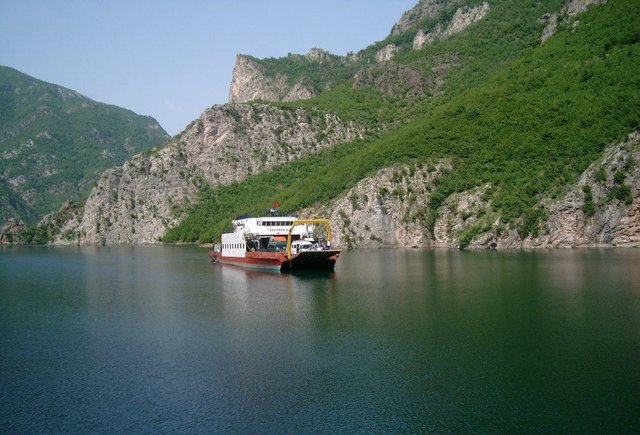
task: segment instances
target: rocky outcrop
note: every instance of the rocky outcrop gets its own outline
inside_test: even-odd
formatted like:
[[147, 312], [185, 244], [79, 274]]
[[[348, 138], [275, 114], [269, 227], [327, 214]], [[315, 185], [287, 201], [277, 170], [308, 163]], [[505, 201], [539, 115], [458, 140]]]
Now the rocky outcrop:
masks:
[[320, 48], [311, 48], [307, 54], [306, 57], [311, 60], [318, 61], [316, 62], [321, 62], [328, 59], [332, 56], [329, 52]]
[[500, 221], [498, 216], [491, 211], [491, 204], [482, 197], [490, 186], [485, 185], [469, 190], [451, 195], [446, 201], [434, 224], [433, 229], [434, 244], [439, 247], [448, 247], [465, 248], [472, 244], [472, 246], [496, 246], [492, 245]]
[[397, 53], [398, 49], [399, 48], [395, 45], [393, 44], [389, 44], [377, 51], [376, 55], [376, 59], [378, 62], [382, 62], [390, 60]]
[[557, 28], [559, 15], [558, 13], [548, 13], [539, 18], [539, 22], [545, 25], [540, 39], [542, 43], [554, 35]]
[[121, 166], [106, 171], [92, 191], [81, 213], [65, 223], [54, 242], [60, 244], [134, 244], [157, 243], [168, 228], [177, 224], [184, 217], [185, 209], [196, 201], [198, 190], [205, 186], [213, 187], [239, 181], [250, 175], [311, 153], [322, 148], [361, 137], [364, 133], [363, 129], [351, 123], [345, 123], [335, 116], [311, 109], [286, 110], [264, 105], [230, 104], [209, 109], [166, 147], [154, 153], [139, 154]]
[[439, 40], [444, 40], [449, 38], [454, 35], [463, 31], [472, 24], [485, 17], [489, 11], [490, 7], [489, 3], [485, 2], [475, 7], [462, 7], [457, 9], [450, 22], [445, 26], [440, 22], [431, 32], [427, 33], [421, 28], [413, 39], [413, 49], [419, 49], [431, 44]]
[[474, 23], [485, 17], [488, 12], [489, 12], [490, 6], [488, 2], [484, 2], [476, 7], [464, 7], [457, 9], [451, 21], [443, 33], [443, 38], [447, 38], [464, 30], [469, 26]]
[[640, 246], [640, 131], [630, 134], [626, 142], [609, 146], [600, 160], [592, 164], [581, 176], [578, 182], [561, 200], [553, 202], [545, 201], [549, 217], [542, 227], [542, 234], [538, 237], [524, 239], [521, 244], [515, 243], [508, 247], [563, 247], [586, 246]]
[[21, 234], [26, 228], [23, 222], [19, 220], [14, 218], [10, 218], [5, 222], [0, 230], [0, 245], [7, 244], [18, 244], [23, 242]]
[[[633, 132], [625, 142], [611, 145], [606, 149], [601, 159], [593, 163], [581, 176], [578, 182], [559, 200], [544, 199], [539, 206], [546, 210], [547, 218], [541, 222], [536, 235], [521, 236], [517, 230], [501, 223], [499, 216], [491, 211], [491, 203], [483, 202], [481, 192], [476, 191], [464, 192], [459, 195], [472, 203], [474, 207], [458, 207], [458, 213], [472, 217], [464, 225], [454, 224], [447, 238], [437, 239], [436, 246], [459, 246], [463, 236], [471, 236], [463, 242], [474, 248], [494, 247], [500, 249], [527, 248], [563, 248], [589, 246], [640, 246], [640, 151], [640, 132]], [[446, 219], [446, 212], [439, 220]]]
[[[605, 4], [608, 0], [569, 0], [565, 5], [560, 12], [547, 13], [540, 17], [539, 22], [545, 25], [540, 39], [542, 44], [543, 43], [554, 35], [559, 23], [564, 20], [571, 18], [587, 10], [592, 5], [598, 5]], [[573, 24], [577, 26], [577, 22]]]
[[585, 11], [592, 5], [599, 5], [604, 4], [609, 0], [570, 0], [564, 7], [561, 13], [570, 16], [574, 16]]
[[457, 193], [448, 198], [439, 214], [429, 209], [429, 203], [437, 178], [453, 170], [449, 161], [441, 161], [422, 165], [399, 165], [383, 169], [373, 176], [361, 181], [344, 196], [323, 208], [304, 211], [313, 215], [329, 215], [332, 225], [335, 246], [344, 248], [403, 247], [446, 247], [451, 248], [466, 247], [473, 240], [476, 246], [492, 246], [495, 237], [494, 224], [500, 222], [496, 214], [490, 211], [490, 205], [482, 198], [488, 186], [479, 187], [467, 192]]
[[426, 18], [436, 18], [445, 8], [454, 3], [454, 0], [421, 0], [418, 4], [408, 11], [404, 13], [398, 22], [393, 27], [391, 33], [394, 37], [401, 34], [417, 24], [422, 20]]
[[578, 182], [559, 200], [544, 199], [539, 205], [547, 214], [533, 235], [521, 236], [515, 226], [505, 224], [486, 195], [489, 184], [451, 195], [436, 214], [428, 206], [435, 179], [453, 169], [447, 161], [423, 165], [400, 165], [383, 169], [376, 174], [361, 181], [343, 196], [328, 204], [300, 212], [306, 216], [329, 216], [332, 224], [335, 245], [342, 248], [400, 247], [435, 247], [484, 249], [559, 248], [590, 246], [640, 246], [640, 132], [633, 132], [625, 142], [608, 146], [600, 160], [592, 164], [581, 176]]
[[452, 168], [447, 160], [423, 165], [398, 165], [380, 170], [377, 174], [362, 180], [344, 195], [330, 204], [302, 211], [300, 215], [330, 217], [335, 245], [344, 248], [403, 247], [433, 246], [433, 241], [428, 234], [426, 222], [428, 218], [427, 206], [436, 178]]
[[[241, 103], [259, 100], [270, 101], [295, 101], [310, 98], [315, 95], [313, 91], [299, 82], [295, 83], [291, 85], [287, 77], [281, 74], [271, 77], [265, 75], [263, 69], [253, 58], [238, 54], [232, 76], [232, 80], [229, 93], [229, 102], [234, 103]], [[312, 56], [321, 57], [315, 50]]]

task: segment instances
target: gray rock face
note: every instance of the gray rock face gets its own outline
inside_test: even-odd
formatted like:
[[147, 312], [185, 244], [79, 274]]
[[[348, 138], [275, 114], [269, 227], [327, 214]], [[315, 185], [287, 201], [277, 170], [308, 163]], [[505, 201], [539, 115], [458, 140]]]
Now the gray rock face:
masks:
[[[270, 101], [295, 101], [310, 98], [314, 95], [313, 91], [307, 88], [300, 83], [295, 83], [293, 86], [289, 84], [286, 77], [281, 75], [272, 78], [265, 76], [260, 66], [249, 57], [241, 55], [237, 55], [236, 62], [233, 72], [229, 95], [229, 102], [234, 103], [241, 103], [259, 100]], [[323, 56], [319, 51], [314, 51], [310, 55], [319, 58]]]
[[447, 38], [462, 31], [475, 22], [485, 17], [488, 12], [489, 12], [490, 6], [488, 2], [484, 2], [476, 7], [464, 7], [457, 9], [451, 21], [443, 33], [443, 37]]
[[444, 10], [449, 5], [454, 3], [454, 0], [421, 0], [418, 4], [408, 11], [404, 13], [398, 22], [393, 26], [391, 34], [395, 36], [401, 34], [415, 25], [424, 18], [436, 18], [440, 12]]
[[[523, 237], [516, 230], [502, 223], [500, 215], [492, 210], [492, 204], [483, 197], [489, 185], [450, 195], [433, 222], [433, 233], [428, 232], [430, 211], [427, 206], [436, 179], [451, 168], [448, 162], [417, 166], [406, 165], [387, 168], [360, 182], [342, 197], [324, 206], [302, 211], [303, 216], [331, 217], [335, 245], [342, 248], [398, 247], [444, 247], [448, 248], [467, 247], [477, 249], [561, 248], [587, 246], [640, 246], [640, 132], [633, 132], [624, 143], [609, 145], [600, 160], [592, 164], [563, 198], [554, 201], [544, 200], [540, 205], [545, 207], [549, 216], [540, 226], [538, 235]], [[627, 188], [630, 196], [619, 199], [615, 193]], [[592, 212], [584, 203], [593, 204]], [[587, 197], [587, 191], [591, 192], [591, 198]]]
[[457, 9], [454, 15], [449, 23], [446, 27], [439, 23], [430, 33], [426, 33], [421, 28], [413, 39], [413, 49], [419, 49], [431, 44], [439, 40], [445, 40], [458, 33], [464, 31], [467, 27], [485, 17], [490, 10], [490, 6], [488, 2], [484, 2], [476, 7], [462, 7]]
[[[542, 44], [555, 34], [558, 24], [564, 20], [570, 19], [581, 13], [586, 11], [591, 5], [598, 5], [605, 4], [608, 0], [569, 0], [558, 14], [558, 12], [544, 14], [539, 20], [540, 24], [546, 24], [540, 39]], [[574, 27], [579, 24], [576, 20], [574, 23]]]
[[303, 210], [300, 214], [304, 216], [329, 217], [333, 229], [334, 245], [343, 248], [404, 247], [433, 246], [433, 240], [429, 237], [426, 224], [427, 215], [426, 211], [431, 192], [434, 187], [434, 180], [450, 169], [450, 162], [442, 161], [433, 164], [419, 165], [398, 165], [383, 169], [373, 176], [361, 181], [343, 196], [329, 204], [311, 209]]
[[567, 15], [572, 16], [576, 15], [585, 11], [592, 5], [598, 5], [605, 4], [608, 0], [570, 0], [565, 6], [562, 11], [562, 13]]
[[393, 44], [389, 44], [377, 51], [376, 55], [376, 59], [378, 62], [382, 62], [390, 60], [397, 53], [398, 47]]
[[[528, 238], [513, 247], [563, 247], [586, 246], [640, 246], [640, 130], [629, 135], [627, 141], [609, 146], [600, 160], [592, 164], [581, 176], [577, 184], [560, 201], [548, 203], [549, 218], [544, 226], [544, 233], [536, 238]], [[626, 199], [618, 199], [614, 193], [622, 188], [628, 189], [629, 195]], [[585, 212], [585, 202], [593, 204], [593, 213]], [[590, 189], [592, 199], [587, 197]]]
[[559, 15], [558, 13], [547, 13], [542, 16], [538, 21], [542, 24], [546, 24], [540, 39], [542, 43], [554, 35], [557, 28]]
[[311, 48], [307, 54], [306, 56], [308, 59], [320, 62], [327, 59], [330, 55], [331, 54], [327, 51], [320, 48]]
[[174, 226], [184, 218], [184, 208], [196, 201], [198, 190], [205, 186], [217, 186], [241, 180], [249, 175], [275, 166], [340, 142], [350, 141], [363, 135], [365, 130], [350, 123], [344, 123], [335, 116], [313, 110], [284, 110], [265, 105], [230, 104], [209, 109], [168, 146], [155, 153], [138, 155], [121, 166], [106, 171], [93, 189], [81, 215], [69, 220], [60, 231], [56, 244], [134, 244], [157, 243], [168, 227]]
[[[413, 50], [419, 50], [425, 46], [433, 44], [437, 39], [437, 32], [431, 32], [427, 33], [421, 28], [417, 33], [413, 40]], [[439, 25], [436, 29], [440, 29]]]
[[[540, 226], [539, 235], [522, 238], [515, 229], [501, 228], [498, 215], [483, 227], [487, 230], [479, 234], [470, 242], [470, 246], [476, 248], [485, 248], [492, 244], [499, 249], [528, 248], [561, 248], [591, 246], [640, 246], [640, 165], [640, 132], [633, 132], [624, 143], [610, 145], [605, 151], [602, 158], [591, 165], [581, 176], [578, 182], [558, 201], [545, 200], [540, 204], [547, 209], [548, 217]], [[614, 192], [624, 186], [629, 189], [629, 197], [624, 200], [616, 199]], [[586, 211], [585, 202], [593, 205], [592, 212]], [[488, 207], [490, 204], [480, 204]], [[591, 192], [589, 199], [587, 192]]]

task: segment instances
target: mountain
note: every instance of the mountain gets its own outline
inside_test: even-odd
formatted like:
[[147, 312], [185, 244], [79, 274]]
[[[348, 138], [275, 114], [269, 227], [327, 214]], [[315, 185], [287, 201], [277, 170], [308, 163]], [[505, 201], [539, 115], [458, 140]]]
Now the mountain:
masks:
[[104, 170], [115, 165], [120, 164], [137, 153], [157, 146], [168, 139], [168, 135], [153, 118], [136, 114], [128, 110], [94, 101], [66, 88], [41, 81], [8, 67], [0, 66], [0, 223], [9, 218], [17, 218], [32, 223], [44, 215], [58, 209], [67, 200], [79, 202], [85, 199], [93, 185]]
[[58, 243], [210, 242], [219, 238], [234, 213], [261, 214], [276, 199], [286, 212], [331, 217], [336, 244], [343, 247], [424, 246], [511, 248], [596, 245], [635, 246], [640, 245], [640, 47], [640, 3], [630, 0], [491, 0], [423, 0], [399, 19], [387, 38], [349, 56], [335, 56], [318, 49], [280, 59], [259, 59], [239, 55], [229, 93], [232, 103], [211, 108], [166, 147], [149, 155], [143, 154], [105, 173], [83, 207], [66, 211], [66, 219], [49, 219], [41, 230]]

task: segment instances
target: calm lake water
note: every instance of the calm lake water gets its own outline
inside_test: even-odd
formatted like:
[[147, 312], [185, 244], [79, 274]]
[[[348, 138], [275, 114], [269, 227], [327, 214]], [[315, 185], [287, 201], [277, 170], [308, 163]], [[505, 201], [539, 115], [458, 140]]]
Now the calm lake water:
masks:
[[566, 250], [531, 252], [471, 252], [419, 250], [376, 250], [344, 253], [332, 274], [282, 275], [211, 264], [204, 249], [193, 247], [128, 247], [120, 248], [0, 248], [0, 432], [239, 432], [246, 433], [319, 432], [522, 432], [527, 431], [620, 432], [640, 431], [640, 250]]

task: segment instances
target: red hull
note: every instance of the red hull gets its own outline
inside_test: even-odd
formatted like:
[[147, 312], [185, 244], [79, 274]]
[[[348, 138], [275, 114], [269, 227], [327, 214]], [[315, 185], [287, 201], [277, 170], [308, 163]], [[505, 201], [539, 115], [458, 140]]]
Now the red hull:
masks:
[[291, 269], [318, 269], [333, 268], [339, 256], [340, 250], [333, 250], [329, 251], [304, 251], [294, 256], [289, 260], [283, 252], [246, 252], [244, 257], [231, 257], [222, 255], [222, 253], [214, 251], [210, 251], [209, 255], [213, 261], [223, 264], [232, 264], [248, 268], [278, 270], [285, 271]]

